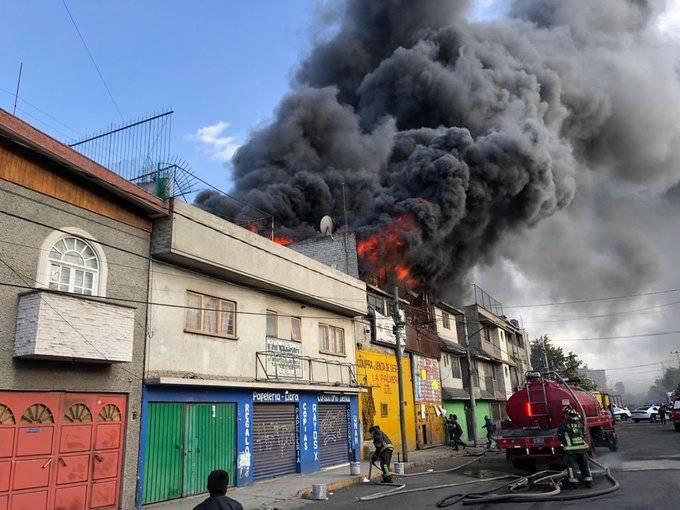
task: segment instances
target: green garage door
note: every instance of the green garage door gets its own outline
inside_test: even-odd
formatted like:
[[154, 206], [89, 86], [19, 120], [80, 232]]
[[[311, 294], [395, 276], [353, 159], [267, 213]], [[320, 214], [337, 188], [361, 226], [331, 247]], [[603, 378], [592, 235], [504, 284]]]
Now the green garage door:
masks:
[[144, 504], [162, 501], [205, 492], [208, 474], [215, 469], [223, 469], [229, 473], [231, 484], [235, 482], [236, 437], [236, 405], [231, 403], [186, 404], [182, 403], [150, 403], [148, 412], [144, 475]]
[[184, 410], [184, 403], [150, 403], [148, 409], [146, 447], [144, 459], [144, 504], [167, 500], [181, 497], [182, 493]]
[[235, 404], [188, 404], [186, 412], [185, 446], [184, 495], [198, 494], [206, 492], [206, 485], [208, 474], [215, 469], [221, 469], [227, 471], [232, 485], [235, 480], [235, 466], [236, 436], [235, 432], [236, 410]]

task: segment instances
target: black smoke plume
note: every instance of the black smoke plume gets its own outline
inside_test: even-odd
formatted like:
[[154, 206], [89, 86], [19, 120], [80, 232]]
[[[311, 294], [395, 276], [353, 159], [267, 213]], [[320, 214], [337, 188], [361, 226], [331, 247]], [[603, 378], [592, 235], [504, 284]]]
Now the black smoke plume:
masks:
[[[274, 216], [283, 234], [298, 239], [313, 235], [322, 216], [328, 214], [343, 224], [343, 184], [350, 221], [361, 237], [388, 226], [405, 215], [413, 218], [413, 227], [403, 234], [403, 258], [415, 277], [440, 296], [459, 286], [474, 265], [494, 262], [500, 249], [508, 251], [508, 240], [520, 238], [563, 209], [570, 219], [576, 203], [586, 224], [599, 203], [612, 203], [622, 194], [629, 198], [637, 193], [662, 193], [680, 181], [680, 123], [677, 116], [680, 94], [676, 48], [662, 39], [652, 26], [663, 4], [649, 0], [515, 0], [507, 17], [491, 22], [471, 22], [468, 12], [469, 2], [453, 0], [348, 0], [332, 37], [318, 43], [298, 68], [292, 93], [283, 99], [271, 124], [255, 132], [233, 159], [234, 194]], [[196, 204], [224, 217], [245, 218], [245, 213], [208, 190], [198, 196]], [[622, 241], [613, 229], [611, 244], [629, 251], [618, 258], [624, 267], [646, 248]], [[646, 268], [634, 268], [640, 278]]]

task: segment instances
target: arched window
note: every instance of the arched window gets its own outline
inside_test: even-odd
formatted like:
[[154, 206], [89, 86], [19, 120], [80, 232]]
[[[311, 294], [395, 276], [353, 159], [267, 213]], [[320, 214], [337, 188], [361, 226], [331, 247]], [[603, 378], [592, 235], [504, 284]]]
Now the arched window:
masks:
[[96, 295], [98, 287], [100, 264], [98, 257], [93, 248], [86, 241], [74, 236], [61, 237], [51, 248], [48, 256], [49, 266], [49, 288], [51, 289], [87, 295]]

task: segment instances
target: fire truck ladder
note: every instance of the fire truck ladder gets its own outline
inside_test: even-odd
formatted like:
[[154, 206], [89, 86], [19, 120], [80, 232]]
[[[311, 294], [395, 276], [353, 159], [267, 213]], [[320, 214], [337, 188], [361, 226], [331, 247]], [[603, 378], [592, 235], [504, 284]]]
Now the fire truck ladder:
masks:
[[530, 408], [530, 415], [534, 418], [546, 418], [548, 423], [550, 422], [550, 415], [548, 405], [548, 400], [545, 386], [545, 382], [542, 376], [539, 379], [528, 381], [526, 386], [527, 394], [527, 401]]

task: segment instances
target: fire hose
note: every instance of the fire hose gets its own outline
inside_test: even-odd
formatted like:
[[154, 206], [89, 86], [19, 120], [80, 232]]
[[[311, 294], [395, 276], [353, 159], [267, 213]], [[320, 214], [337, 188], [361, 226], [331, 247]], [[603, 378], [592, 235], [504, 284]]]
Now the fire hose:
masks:
[[[357, 498], [360, 501], [370, 501], [382, 498], [417, 492], [428, 491], [503, 480], [511, 480], [502, 485], [483, 492], [460, 494], [454, 494], [440, 500], [437, 505], [440, 509], [461, 502], [465, 505], [481, 504], [499, 502], [531, 502], [564, 501], [590, 498], [612, 493], [620, 488], [620, 484], [611, 474], [610, 470], [589, 457], [590, 462], [599, 468], [611, 485], [604, 488], [575, 493], [565, 493], [561, 491], [559, 482], [566, 477], [566, 471], [543, 471], [530, 475], [523, 476], [517, 475], [504, 475], [491, 478], [407, 489], [405, 484], [394, 484], [395, 488], [385, 491]], [[428, 474], [455, 472], [479, 460], [483, 454], [477, 458], [450, 469], [407, 474], [407, 476], [418, 476]], [[536, 493], [523, 493], [515, 492], [521, 489], [542, 488], [547, 486], [548, 490]]]

